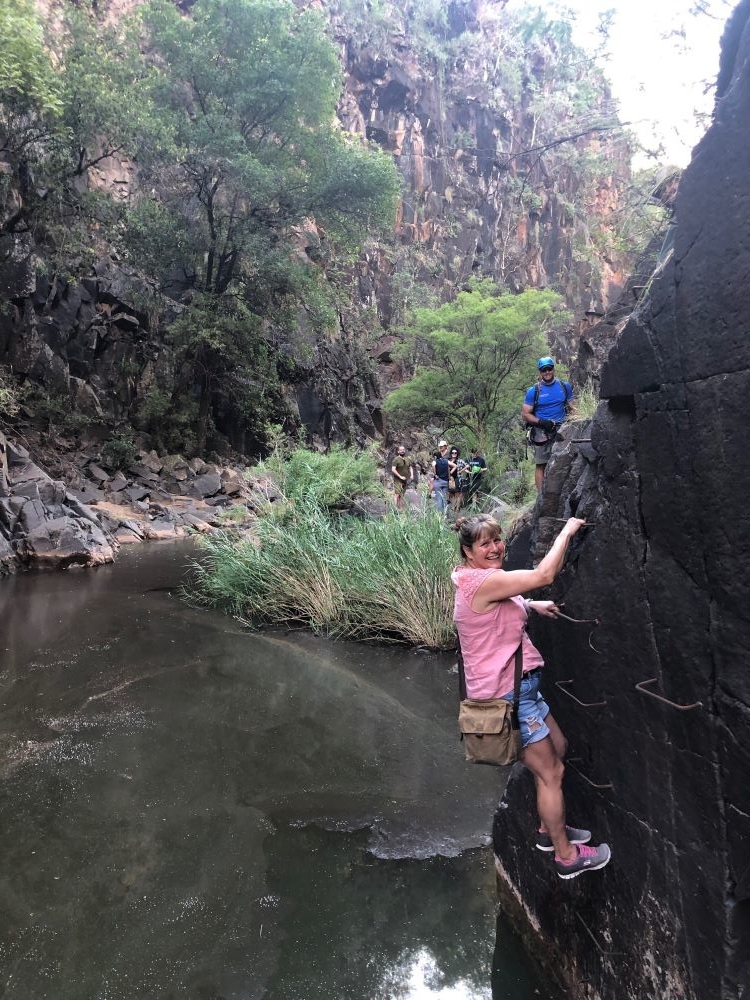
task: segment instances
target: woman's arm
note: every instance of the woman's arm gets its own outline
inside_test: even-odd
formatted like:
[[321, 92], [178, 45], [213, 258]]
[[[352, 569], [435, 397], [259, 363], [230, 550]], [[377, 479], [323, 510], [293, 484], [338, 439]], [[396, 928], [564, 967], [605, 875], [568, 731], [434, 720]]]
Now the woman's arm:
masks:
[[547, 554], [534, 569], [509, 571], [499, 570], [491, 574], [479, 587], [471, 604], [472, 610], [481, 613], [497, 602], [551, 584], [560, 572], [570, 540], [586, 522], [580, 518], [569, 518]]

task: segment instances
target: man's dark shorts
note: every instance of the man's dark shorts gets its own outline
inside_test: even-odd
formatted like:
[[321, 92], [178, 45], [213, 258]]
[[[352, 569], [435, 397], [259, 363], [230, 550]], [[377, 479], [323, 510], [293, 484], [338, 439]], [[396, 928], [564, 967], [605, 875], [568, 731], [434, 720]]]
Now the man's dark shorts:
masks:
[[546, 465], [550, 460], [554, 439], [554, 438], [543, 444], [534, 446], [534, 460], [536, 465]]

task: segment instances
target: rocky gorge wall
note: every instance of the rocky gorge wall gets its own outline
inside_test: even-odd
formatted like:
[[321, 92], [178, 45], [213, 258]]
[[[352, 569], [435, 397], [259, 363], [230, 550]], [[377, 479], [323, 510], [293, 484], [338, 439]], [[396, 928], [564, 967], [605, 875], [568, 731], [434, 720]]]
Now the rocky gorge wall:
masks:
[[[626, 257], [596, 244], [596, 236], [608, 230], [630, 176], [629, 153], [617, 130], [607, 85], [592, 72], [588, 82], [595, 94], [583, 118], [559, 104], [559, 118], [544, 131], [538, 95], [546, 92], [551, 107], [567, 85], [553, 83], [556, 66], [561, 75], [568, 70], [553, 39], [523, 48], [520, 27], [503, 11], [504, 5], [477, 0], [456, 0], [446, 5], [446, 25], [440, 45], [425, 45], [412, 5], [386, 5], [390, 28], [376, 41], [351, 28], [351, 20], [336, 15], [338, 0], [323, 0], [341, 48], [346, 80], [338, 114], [345, 128], [376, 143], [392, 155], [405, 181], [396, 227], [396, 255], [380, 253], [364, 267], [360, 287], [364, 300], [374, 303], [387, 325], [399, 308], [404, 279], [423, 280], [443, 298], [450, 298], [472, 276], [488, 277], [513, 290], [550, 287], [562, 293], [578, 320], [586, 313], [600, 316], [617, 299], [627, 275]], [[515, 72], [524, 80], [516, 94], [510, 81]]]
[[[301, 427], [319, 447], [335, 442], [360, 443], [387, 436], [381, 397], [401, 378], [393, 350], [399, 324], [419, 285], [429, 286], [440, 299], [450, 298], [472, 276], [488, 276], [513, 289], [552, 287], [561, 292], [577, 317], [603, 314], [619, 293], [626, 275], [622, 258], [598, 248], [593, 235], [607, 232], [630, 168], [624, 144], [606, 146], [606, 132], [594, 132], [543, 153], [539, 93], [547, 91], [554, 101], [554, 60], [560, 56], [554, 43], [538, 39], [531, 70], [508, 67], [514, 58], [528, 58], [504, 17], [503, 5], [476, 0], [455, 0], [447, 6], [444, 38], [427, 40], [417, 32], [414, 7], [385, 4], [387, 19], [379, 35], [341, 13], [338, 1], [321, 2], [341, 51], [344, 85], [338, 113], [344, 128], [390, 152], [404, 180], [393, 239], [367, 247], [355, 271], [352, 300], [340, 311], [340, 329], [325, 337], [305, 328], [303, 315], [295, 340], [273, 343], [291, 376], [282, 388], [291, 426]], [[9, 307], [0, 311], [0, 363], [9, 364], [18, 379], [40, 385], [91, 424], [109, 428], [149, 424], [138, 416], [191, 387], [180, 385], [179, 351], [170, 342], [168, 327], [181, 305], [159, 296], [157, 276], [138, 275], [109, 251], [105, 232], [95, 236], [102, 255], [90, 273], [77, 283], [50, 273], [42, 251], [27, 232], [0, 234], [0, 294]], [[87, 182], [125, 201], [137, 185], [137, 160], [125, 157], [101, 160]], [[262, 437], [215, 401], [214, 419], [223, 442], [242, 453], [257, 454]], [[593, 99], [585, 125], [562, 114], [554, 136], [571, 134], [608, 116], [609, 95], [592, 76]], [[311, 223], [310, 231], [297, 233], [298, 249], [312, 257], [319, 235]], [[109, 0], [100, 10], [120, 19], [139, 0]], [[59, 6], [46, 0], [39, 5], [52, 24], [59, 20]], [[574, 336], [560, 350], [572, 360]], [[598, 160], [584, 181], [584, 164]], [[5, 211], [18, 208], [12, 198]]]
[[605, 870], [563, 883], [535, 852], [517, 846], [528, 841], [533, 807], [532, 781], [522, 769], [514, 773], [494, 823], [494, 844], [502, 888], [530, 934], [552, 952], [551, 964], [577, 997], [593, 1000], [737, 1000], [750, 994], [750, 612], [748, 608], [750, 532], [750, 475], [740, 415], [750, 389], [748, 342], [750, 307], [750, 145], [750, 2], [743, 0], [729, 21], [723, 41], [715, 119], [684, 174], [677, 200], [673, 249], [663, 259], [646, 298], [625, 325], [602, 373], [600, 405], [588, 431], [579, 430], [558, 447], [531, 533], [518, 537], [514, 559], [541, 552], [560, 524], [553, 519], [576, 513], [594, 525], [574, 546], [553, 594], [573, 617], [600, 619], [599, 627], [537, 621], [533, 631], [549, 663], [545, 692], [570, 744], [565, 785], [570, 823], [588, 826], [612, 847], [613, 859]]

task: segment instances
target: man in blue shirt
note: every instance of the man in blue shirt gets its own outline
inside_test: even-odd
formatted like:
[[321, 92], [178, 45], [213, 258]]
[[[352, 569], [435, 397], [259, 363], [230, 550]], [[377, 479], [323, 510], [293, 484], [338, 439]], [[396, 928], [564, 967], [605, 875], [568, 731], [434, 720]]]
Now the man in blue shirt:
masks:
[[573, 398], [572, 388], [569, 382], [561, 381], [556, 378], [554, 360], [550, 357], [543, 357], [538, 360], [537, 365], [540, 375], [539, 382], [527, 390], [522, 408], [522, 417], [526, 425], [534, 428], [530, 440], [534, 448], [535, 472], [535, 482], [537, 491], [541, 491], [546, 465], [549, 460], [556, 433], [568, 414]]

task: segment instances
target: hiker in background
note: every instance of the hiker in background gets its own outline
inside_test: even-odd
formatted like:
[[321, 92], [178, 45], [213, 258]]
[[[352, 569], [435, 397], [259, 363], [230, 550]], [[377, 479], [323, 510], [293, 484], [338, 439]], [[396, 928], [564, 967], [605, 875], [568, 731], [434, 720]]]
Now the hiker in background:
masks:
[[449, 460], [456, 465], [450, 475], [448, 492], [450, 505], [455, 511], [462, 507], [466, 490], [468, 489], [468, 474], [467, 476], [468, 463], [460, 457], [460, 450], [456, 447], [451, 447], [449, 454]]
[[538, 358], [539, 382], [527, 390], [522, 408], [522, 418], [527, 428], [527, 439], [534, 449], [535, 473], [535, 483], [537, 491], [541, 490], [546, 467], [551, 455], [552, 447], [556, 435], [567, 416], [574, 398], [570, 383], [556, 378], [554, 361], [550, 356]]
[[448, 441], [440, 440], [438, 455], [432, 462], [432, 488], [434, 492], [436, 507], [439, 513], [445, 513], [448, 504], [447, 495], [450, 477], [455, 468], [455, 463], [448, 457]]
[[474, 446], [471, 450], [468, 464], [469, 482], [466, 500], [467, 505], [470, 504], [480, 488], [487, 470], [487, 466], [484, 457], [480, 455], [478, 447]]
[[399, 445], [393, 463], [391, 470], [393, 478], [395, 501], [396, 506], [398, 510], [404, 510], [404, 498], [405, 492], [408, 486], [414, 479], [414, 469], [412, 463], [406, 458], [406, 449], [404, 445]]

